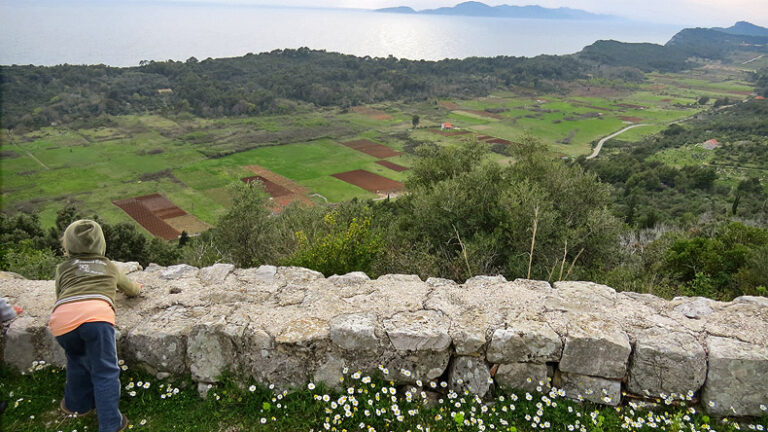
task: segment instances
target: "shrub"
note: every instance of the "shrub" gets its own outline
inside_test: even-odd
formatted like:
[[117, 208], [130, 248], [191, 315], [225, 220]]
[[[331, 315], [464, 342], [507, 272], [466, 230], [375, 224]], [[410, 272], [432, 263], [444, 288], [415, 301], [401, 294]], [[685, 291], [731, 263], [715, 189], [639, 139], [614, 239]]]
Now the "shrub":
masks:
[[311, 239], [302, 231], [297, 232], [298, 248], [294, 254], [284, 262], [287, 264], [310, 268], [320, 272], [327, 276], [335, 274], [344, 274], [354, 271], [361, 271], [372, 274], [372, 265], [383, 252], [383, 243], [380, 235], [371, 229], [371, 211], [368, 207], [362, 216], [354, 217], [347, 223], [340, 221], [338, 211], [327, 212], [323, 220], [329, 232], [316, 239]]
[[50, 249], [36, 249], [31, 240], [25, 240], [14, 246], [7, 248], [3, 248], [1, 252], [3, 256], [2, 263], [3, 261], [2, 269], [8, 271], [17, 273], [29, 279], [44, 280], [50, 280], [54, 278], [56, 266], [60, 260]]

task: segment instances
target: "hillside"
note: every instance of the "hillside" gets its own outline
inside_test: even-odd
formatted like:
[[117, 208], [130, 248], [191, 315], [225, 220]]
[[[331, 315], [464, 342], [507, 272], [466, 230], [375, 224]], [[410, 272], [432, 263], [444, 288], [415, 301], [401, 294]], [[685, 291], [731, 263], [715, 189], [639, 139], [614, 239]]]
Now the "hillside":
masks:
[[737, 35], [760, 36], [764, 37], [768, 36], [768, 28], [760, 27], [745, 21], [741, 21], [736, 23], [732, 26], [728, 28], [713, 28], [713, 30], [721, 31], [722, 32]]
[[728, 29], [710, 29], [700, 28], [684, 29], [677, 33], [664, 45], [644, 43], [629, 43], [614, 41], [598, 41], [579, 52], [577, 57], [590, 62], [620, 66], [635, 67], [647, 72], [653, 70], [664, 72], [673, 72], [693, 68], [696, 64], [689, 60], [695, 58], [711, 61], [722, 61], [728, 63], [742, 63], [758, 56], [768, 54], [768, 29], [741, 22]]

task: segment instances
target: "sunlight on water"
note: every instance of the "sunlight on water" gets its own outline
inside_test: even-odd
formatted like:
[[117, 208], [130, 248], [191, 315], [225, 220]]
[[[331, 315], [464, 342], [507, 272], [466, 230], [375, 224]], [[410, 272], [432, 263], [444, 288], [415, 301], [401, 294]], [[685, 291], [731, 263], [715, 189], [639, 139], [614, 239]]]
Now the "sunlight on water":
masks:
[[286, 9], [213, 6], [164, 6], [149, 4], [124, 5], [89, 3], [69, 3], [65, 6], [46, 2], [23, 3], [0, 0], [0, 64], [89, 64], [102, 63], [120, 66], [136, 65], [141, 59], [155, 60], [238, 56], [281, 48], [307, 47], [358, 55], [382, 56], [393, 55], [400, 58], [421, 59], [463, 58], [473, 56], [560, 54], [573, 53], [599, 39], [615, 39], [630, 42], [665, 42], [681, 28], [677, 26], [606, 21], [598, 22], [504, 19], [489, 18], [387, 14], [358, 11]]

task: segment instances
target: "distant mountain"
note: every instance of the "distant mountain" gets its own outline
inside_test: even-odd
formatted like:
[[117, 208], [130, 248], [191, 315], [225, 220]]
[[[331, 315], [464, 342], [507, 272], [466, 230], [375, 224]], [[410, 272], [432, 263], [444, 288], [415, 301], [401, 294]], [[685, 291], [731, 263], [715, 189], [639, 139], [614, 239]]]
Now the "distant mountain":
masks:
[[410, 7], [404, 6], [400, 6], [402, 7], [394, 7], [378, 9], [375, 11], [379, 12], [396, 13], [401, 13], [410, 14], [417, 13], [415, 10]]
[[508, 5], [490, 6], [480, 2], [472, 1], [468, 1], [457, 5], [453, 7], [443, 7], [436, 9], [432, 9], [416, 11], [409, 7], [386, 8], [375, 10], [378, 12], [401, 13], [411, 13], [435, 15], [450, 15], [484, 17], [517, 18], [548, 19], [591, 20], [602, 20], [616, 18], [612, 16], [595, 14], [581, 10], [562, 7], [555, 9], [546, 8], [538, 6], [512, 6]]
[[591, 63], [613, 66], [634, 67], [646, 72], [656, 70], [663, 72], [676, 72], [696, 66], [689, 60], [695, 58], [733, 62], [740, 62], [747, 58], [768, 54], [768, 30], [742, 21], [727, 29], [719, 28], [686, 28], [676, 34], [664, 45], [644, 43], [628, 43], [613, 41], [598, 41], [579, 52], [576, 57]]
[[759, 36], [768, 37], [768, 28], [758, 26], [745, 21], [740, 21], [733, 26], [729, 28], [715, 28], [711, 29], [714, 30], [734, 35]]
[[696, 28], [694, 29], [685, 29], [676, 34], [665, 46], [680, 50], [690, 57], [698, 57], [719, 60], [725, 60], [730, 56], [738, 52], [752, 53], [756, 55], [763, 54], [768, 54], [768, 35], [762, 36], [735, 34], [714, 29]]

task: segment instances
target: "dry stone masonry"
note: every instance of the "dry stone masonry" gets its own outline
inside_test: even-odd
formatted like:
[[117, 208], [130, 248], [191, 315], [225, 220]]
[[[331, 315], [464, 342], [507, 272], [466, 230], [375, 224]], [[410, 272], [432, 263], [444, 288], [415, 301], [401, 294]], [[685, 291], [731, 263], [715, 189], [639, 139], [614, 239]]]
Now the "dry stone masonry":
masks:
[[[485, 396], [493, 387], [534, 391], [555, 384], [571, 397], [609, 405], [619, 404], [626, 393], [641, 395], [694, 395], [714, 415], [761, 416], [760, 405], [768, 404], [768, 298], [741, 297], [727, 303], [700, 298], [679, 298], [668, 301], [647, 294], [623, 293], [589, 282], [547, 282], [484, 276], [475, 277], [460, 285], [445, 279], [431, 278], [425, 281], [414, 275], [386, 275], [374, 280], [359, 272], [325, 278], [319, 273], [301, 268], [264, 266], [251, 269], [237, 269], [224, 263], [201, 269], [186, 265], [142, 268], [135, 263], [120, 264], [133, 280], [144, 284], [144, 294], [136, 299], [117, 295], [118, 347], [121, 357], [160, 376], [190, 374], [204, 389], [226, 370], [283, 388], [301, 386], [310, 381], [337, 385], [344, 369], [372, 372], [383, 366], [401, 385], [430, 380], [446, 381], [453, 388]], [[0, 343], [4, 363], [26, 370], [36, 359], [63, 365], [65, 358], [47, 328], [47, 319], [54, 301], [53, 281], [25, 281], [0, 272], [0, 295], [23, 307], [24, 313], [7, 325]]]

